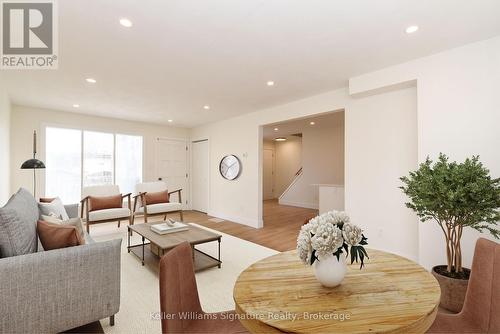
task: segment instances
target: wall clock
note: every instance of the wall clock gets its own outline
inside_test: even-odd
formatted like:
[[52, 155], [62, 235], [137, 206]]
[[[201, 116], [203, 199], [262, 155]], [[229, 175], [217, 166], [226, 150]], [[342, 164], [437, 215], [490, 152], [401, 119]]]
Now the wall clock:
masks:
[[219, 166], [219, 170], [222, 176], [223, 177], [228, 180], [234, 180], [240, 175], [241, 169], [241, 163], [239, 159], [234, 155], [226, 155], [221, 161]]

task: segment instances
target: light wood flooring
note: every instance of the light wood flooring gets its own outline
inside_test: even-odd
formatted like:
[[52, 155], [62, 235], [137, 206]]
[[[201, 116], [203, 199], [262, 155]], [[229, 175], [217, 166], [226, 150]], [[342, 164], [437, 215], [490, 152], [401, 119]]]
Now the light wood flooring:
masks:
[[297, 236], [301, 226], [307, 220], [317, 215], [318, 210], [296, 207], [279, 205], [277, 200], [264, 201], [263, 210], [264, 227], [260, 229], [254, 228], [228, 221], [218, 222], [209, 221], [211, 217], [205, 214], [194, 211], [188, 211], [184, 212], [184, 220], [187, 222], [192, 222], [252, 242], [279, 251], [285, 251], [295, 249]]

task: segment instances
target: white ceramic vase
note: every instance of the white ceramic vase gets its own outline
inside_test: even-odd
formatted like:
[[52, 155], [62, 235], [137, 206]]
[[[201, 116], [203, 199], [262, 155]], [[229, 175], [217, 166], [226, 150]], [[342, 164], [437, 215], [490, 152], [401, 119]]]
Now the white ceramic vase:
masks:
[[336, 287], [341, 283], [344, 278], [347, 271], [347, 266], [344, 254], [340, 254], [339, 259], [333, 255], [329, 255], [325, 257], [320, 257], [314, 262], [313, 267], [315, 275], [317, 279], [323, 286], [328, 287]]

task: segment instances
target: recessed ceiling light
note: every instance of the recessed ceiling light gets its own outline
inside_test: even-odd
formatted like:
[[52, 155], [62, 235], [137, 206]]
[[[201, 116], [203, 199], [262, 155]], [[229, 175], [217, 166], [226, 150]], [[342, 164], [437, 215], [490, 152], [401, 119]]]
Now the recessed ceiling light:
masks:
[[91, 78], [86, 78], [86, 80], [85, 78], [86, 82], [94, 84], [97, 82], [95, 79]]
[[279, 129], [278, 128], [274, 128], [274, 131], [278, 131]]
[[267, 81], [267, 86], [274, 86], [275, 82], [274, 84], [274, 81]]
[[119, 21], [122, 26], [127, 27], [127, 28], [132, 27], [133, 24], [129, 19], [125, 18], [121, 18], [120, 21]]
[[173, 121], [174, 120], [171, 119], [167, 120], [169, 123], [172, 123]]
[[410, 26], [406, 28], [406, 33], [409, 34], [416, 32], [419, 28], [418, 26], [414, 25]]
[[279, 138], [275, 138], [275, 141], [282, 142], [282, 141], [286, 141], [286, 138], [282, 137], [277, 137]]
[[73, 104], [74, 109], [75, 108], [79, 108], [81, 106], [78, 104]]
[[206, 105], [202, 107], [206, 110], [209, 110], [210, 108], [210, 106], [208, 105]]
[[315, 123], [316, 122], [312, 121], [308, 124], [313, 125], [315, 125]]

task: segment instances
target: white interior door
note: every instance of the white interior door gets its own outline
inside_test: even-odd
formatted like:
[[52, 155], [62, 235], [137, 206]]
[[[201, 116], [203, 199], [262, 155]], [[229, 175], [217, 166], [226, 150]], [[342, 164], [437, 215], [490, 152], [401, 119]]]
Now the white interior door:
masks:
[[263, 199], [265, 200], [274, 199], [274, 150], [264, 149], [263, 152]]
[[[188, 164], [187, 153], [187, 142], [182, 140], [167, 139], [159, 138], [158, 137], [156, 151], [156, 174], [158, 180], [163, 180], [167, 185], [169, 191], [173, 191], [178, 189], [182, 189], [182, 196], [183, 208], [187, 209], [186, 204], [189, 197], [188, 178], [187, 168]], [[174, 196], [173, 200], [178, 200]]]
[[192, 209], [195, 210], [207, 213], [208, 211], [209, 189], [209, 151], [208, 140], [193, 142], [192, 145]]

